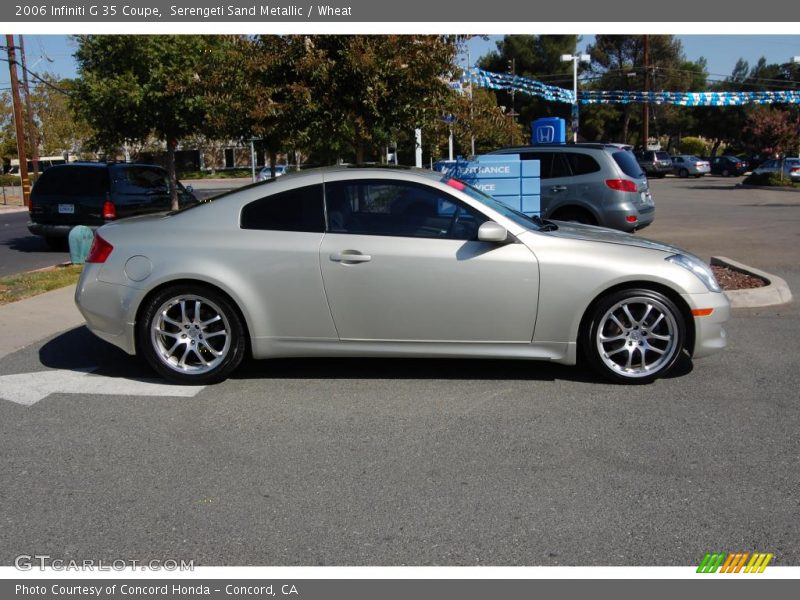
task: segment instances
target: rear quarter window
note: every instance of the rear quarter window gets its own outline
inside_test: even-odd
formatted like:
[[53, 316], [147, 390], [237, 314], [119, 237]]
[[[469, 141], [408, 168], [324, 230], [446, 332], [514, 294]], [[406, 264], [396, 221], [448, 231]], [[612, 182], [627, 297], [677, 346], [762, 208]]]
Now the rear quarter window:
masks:
[[323, 185], [319, 184], [294, 189], [270, 195], [247, 204], [241, 211], [241, 229], [294, 231], [303, 232], [323, 232], [325, 228]]
[[633, 178], [641, 178], [643, 175], [642, 169], [631, 152], [625, 151], [612, 152], [612, 157], [623, 173]]

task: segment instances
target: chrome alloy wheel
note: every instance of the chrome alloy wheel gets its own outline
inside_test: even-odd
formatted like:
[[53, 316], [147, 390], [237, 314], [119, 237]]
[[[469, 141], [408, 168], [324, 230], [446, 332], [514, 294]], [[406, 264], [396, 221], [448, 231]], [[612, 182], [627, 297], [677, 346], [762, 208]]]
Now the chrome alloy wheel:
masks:
[[655, 298], [644, 296], [632, 296], [623, 299], [610, 307], [600, 319], [595, 338], [598, 355], [606, 367], [626, 378], [643, 378], [659, 372], [664, 366], [670, 363], [680, 348], [680, 334], [675, 315], [669, 307]]
[[225, 359], [231, 347], [231, 326], [225, 313], [216, 303], [197, 295], [182, 295], [170, 299], [163, 303], [155, 312], [150, 324], [150, 338], [155, 354], [165, 366], [180, 373], [195, 374], [204, 374], [218, 367]]

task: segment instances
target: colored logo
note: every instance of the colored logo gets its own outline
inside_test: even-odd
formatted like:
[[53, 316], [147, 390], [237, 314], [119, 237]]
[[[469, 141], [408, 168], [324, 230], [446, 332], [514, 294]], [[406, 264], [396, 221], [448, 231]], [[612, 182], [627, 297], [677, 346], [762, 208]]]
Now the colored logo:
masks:
[[745, 553], [706, 553], [703, 559], [697, 569], [696, 573], [737, 573], [741, 572], [748, 573], [763, 573], [766, 568], [775, 556], [771, 553]]

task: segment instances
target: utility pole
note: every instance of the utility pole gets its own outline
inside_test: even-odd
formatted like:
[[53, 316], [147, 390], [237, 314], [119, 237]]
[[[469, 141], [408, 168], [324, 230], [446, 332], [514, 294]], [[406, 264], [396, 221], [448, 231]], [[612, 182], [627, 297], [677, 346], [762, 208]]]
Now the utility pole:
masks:
[[26, 207], [30, 208], [30, 181], [28, 173], [25, 138], [22, 109], [19, 94], [19, 87], [15, 49], [13, 35], [7, 34], [6, 36], [10, 76], [17, 142], [23, 202]]
[[35, 175], [39, 173], [38, 135], [35, 126], [32, 106], [29, 86], [23, 35], [19, 34], [19, 42], [23, 79], [27, 117], [28, 132], [30, 139], [32, 168]]
[[[470, 75], [469, 82], [470, 117], [471, 139], [471, 157], [475, 157], [475, 139], [474, 130], [475, 126], [474, 121], [474, 108], [473, 85], [472, 78]], [[468, 49], [467, 54], [467, 65], [468, 73], [470, 73], [472, 68], [470, 51]]]
[[[515, 88], [512, 87], [510, 92], [511, 98], [511, 109], [508, 115], [511, 124], [510, 139], [512, 146], [516, 144], [516, 117], [519, 116], [515, 109]], [[510, 59], [508, 62], [509, 71], [513, 79], [515, 76], [515, 58]]]
[[646, 33], [644, 36], [644, 66], [643, 89], [645, 97], [643, 98], [642, 109], [642, 150], [647, 150], [649, 135], [649, 106], [647, 96], [649, 89], [649, 37]]

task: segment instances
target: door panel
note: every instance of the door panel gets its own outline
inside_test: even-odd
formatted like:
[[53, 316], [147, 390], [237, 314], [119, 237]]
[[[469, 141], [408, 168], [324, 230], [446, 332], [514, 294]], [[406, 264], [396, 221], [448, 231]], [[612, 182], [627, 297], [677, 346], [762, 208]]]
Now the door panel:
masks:
[[530, 342], [535, 322], [538, 293], [538, 266], [534, 256], [526, 246], [516, 243], [501, 245], [473, 241], [329, 233], [324, 236], [320, 249], [320, 261], [325, 290], [339, 337], [344, 340], [518, 342]]

